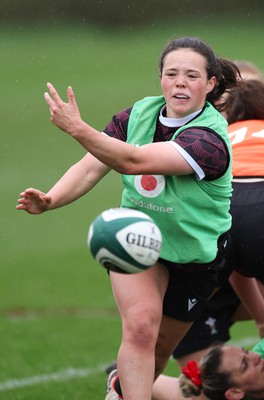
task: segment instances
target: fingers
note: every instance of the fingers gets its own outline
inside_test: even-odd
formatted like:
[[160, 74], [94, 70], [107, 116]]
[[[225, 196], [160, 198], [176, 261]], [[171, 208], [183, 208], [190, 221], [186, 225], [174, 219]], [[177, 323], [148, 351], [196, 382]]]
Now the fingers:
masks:
[[52, 84], [48, 82], [47, 85], [48, 88], [50, 93], [46, 92], [45, 91], [44, 96], [45, 100], [49, 107], [51, 112], [56, 106], [60, 108], [63, 103], [63, 102], [58, 94], [58, 93]]
[[51, 201], [50, 197], [46, 194], [36, 189], [29, 188], [31, 189], [26, 189], [25, 191], [20, 193], [20, 198], [17, 200], [18, 204], [16, 207], [17, 210], [22, 210], [26, 211], [31, 214], [38, 214], [42, 213], [48, 209], [48, 206]]
[[44, 96], [45, 100], [49, 107], [52, 108], [54, 105], [54, 103], [50, 96], [46, 91], [44, 94]]
[[26, 189], [23, 193], [22, 191], [19, 196], [18, 202], [22, 204], [22, 203], [26, 204], [28, 201], [29, 200], [36, 199], [45, 198], [46, 194], [40, 191], [35, 189], [29, 188], [30, 189]]
[[[61, 99], [58, 93], [52, 84], [48, 82], [47, 85], [48, 88], [50, 93], [46, 92], [44, 94], [45, 99], [49, 106], [51, 106], [55, 104], [58, 106], [65, 102]], [[67, 94], [69, 103], [73, 105], [76, 105], [76, 102], [72, 87], [70, 85], [67, 89]]]
[[44, 97], [47, 104], [49, 108], [51, 118], [51, 122], [57, 126], [60, 129], [70, 134], [74, 131], [77, 118], [80, 118], [80, 114], [76, 100], [71, 86], [68, 86], [67, 90], [68, 102], [63, 102], [54, 87], [51, 83], [47, 83], [47, 86], [50, 92], [51, 93], [45, 92]]
[[77, 104], [73, 90], [71, 86], [70, 85], [67, 89], [67, 93], [69, 104], [75, 107], [76, 108], [77, 108]]
[[63, 103], [63, 102], [58, 93], [52, 84], [48, 82], [47, 85], [48, 88], [52, 98], [54, 102], [58, 105], [62, 103]]
[[22, 203], [16, 206], [17, 211], [18, 210], [25, 210], [26, 212], [27, 208], [27, 205], [23, 203]]
[[26, 210], [28, 209], [29, 201], [28, 196], [27, 198], [23, 192], [22, 194], [21, 192], [20, 197], [17, 201], [19, 203], [16, 207], [17, 210]]
[[16, 201], [20, 204], [15, 207], [18, 209], [25, 209], [27, 204], [28, 204], [29, 200], [28, 199], [36, 192], [32, 189], [26, 189], [25, 191], [20, 193], [19, 196], [20, 196], [18, 200]]
[[[62, 101], [58, 93], [52, 84], [48, 82], [47, 85], [48, 88], [50, 93], [46, 92], [44, 94], [44, 98], [46, 102], [50, 109], [52, 116], [57, 107], [62, 110], [63, 105], [66, 105], [66, 103]], [[68, 86], [67, 91], [68, 103], [75, 111], [78, 110], [78, 106], [75, 97], [73, 90], [71, 86]]]
[[39, 197], [40, 195], [44, 195], [46, 194], [42, 192], [37, 189], [31, 188], [26, 189], [24, 192], [23, 191], [20, 195], [20, 196], [25, 197]]

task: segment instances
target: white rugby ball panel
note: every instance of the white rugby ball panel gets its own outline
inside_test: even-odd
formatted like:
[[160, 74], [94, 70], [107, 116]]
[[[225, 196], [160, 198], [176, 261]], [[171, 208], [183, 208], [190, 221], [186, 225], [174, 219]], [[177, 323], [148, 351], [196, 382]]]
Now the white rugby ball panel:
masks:
[[160, 252], [161, 236], [160, 231], [156, 227], [154, 223], [142, 221], [138, 221], [125, 227], [121, 230], [116, 233], [116, 237], [118, 241], [128, 254], [134, 259], [138, 262], [143, 264], [147, 266], [151, 266], [156, 262], [159, 257]]
[[125, 208], [115, 208], [104, 211], [100, 214], [90, 226], [87, 240], [88, 246], [94, 258], [102, 265], [106, 268], [115, 271], [125, 273], [136, 273], [147, 269], [155, 264], [159, 257], [161, 249], [162, 237], [160, 230], [151, 218], [142, 212], [137, 210]]

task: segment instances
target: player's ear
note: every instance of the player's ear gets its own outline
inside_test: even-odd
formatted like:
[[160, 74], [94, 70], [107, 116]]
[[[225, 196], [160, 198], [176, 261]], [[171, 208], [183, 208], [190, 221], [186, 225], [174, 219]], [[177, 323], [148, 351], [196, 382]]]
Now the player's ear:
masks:
[[207, 88], [207, 94], [211, 92], [214, 88], [216, 83], [216, 77], [215, 76], [211, 77], [208, 81]]
[[228, 400], [240, 400], [244, 398], [245, 394], [245, 392], [237, 388], [234, 387], [229, 389], [225, 392], [225, 398]]

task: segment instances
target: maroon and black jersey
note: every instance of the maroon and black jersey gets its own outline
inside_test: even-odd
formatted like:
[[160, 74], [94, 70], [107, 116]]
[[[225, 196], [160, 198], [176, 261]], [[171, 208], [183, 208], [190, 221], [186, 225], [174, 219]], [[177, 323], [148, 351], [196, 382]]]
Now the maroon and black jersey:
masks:
[[[226, 171], [228, 167], [230, 159], [227, 147], [225, 142], [221, 137], [221, 136], [210, 130], [195, 127], [193, 128], [189, 128], [181, 132], [174, 140], [177, 145], [184, 149], [194, 161], [198, 164], [205, 174], [204, 180], [213, 180], [221, 177]], [[106, 134], [119, 140], [126, 141], [128, 124], [129, 118], [132, 108], [130, 107], [116, 114], [104, 130]], [[169, 127], [162, 124], [159, 120], [159, 116], [157, 116], [156, 130], [154, 135], [153, 142], [162, 142], [171, 140], [172, 137], [177, 129], [177, 127]]]

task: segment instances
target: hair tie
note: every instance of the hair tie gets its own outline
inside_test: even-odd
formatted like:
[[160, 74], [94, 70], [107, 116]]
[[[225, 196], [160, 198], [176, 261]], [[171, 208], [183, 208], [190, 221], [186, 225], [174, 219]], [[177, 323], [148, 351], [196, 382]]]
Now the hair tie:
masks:
[[198, 387], [201, 387], [201, 380], [200, 378], [201, 372], [198, 367], [197, 363], [195, 361], [191, 360], [191, 362], [190, 360], [184, 368], [183, 366], [182, 373], [185, 375], [190, 378], [193, 383]]

